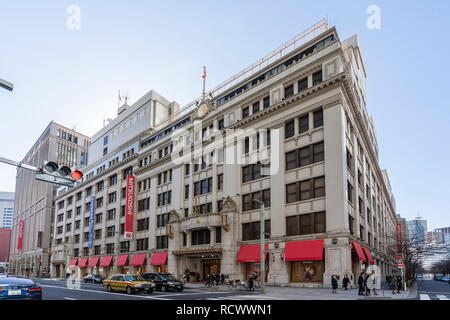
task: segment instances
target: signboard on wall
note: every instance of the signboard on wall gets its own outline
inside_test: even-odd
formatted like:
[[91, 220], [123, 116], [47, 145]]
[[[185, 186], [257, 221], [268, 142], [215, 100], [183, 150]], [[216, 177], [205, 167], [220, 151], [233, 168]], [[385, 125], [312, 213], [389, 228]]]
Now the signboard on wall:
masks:
[[89, 229], [89, 235], [88, 248], [92, 248], [93, 233], [94, 217], [94, 213], [95, 197], [93, 196], [91, 196], [90, 206], [90, 210]]
[[396, 227], [397, 245], [397, 252], [400, 256], [402, 253], [402, 237], [401, 224], [397, 223]]
[[22, 250], [22, 246], [23, 234], [24, 221], [22, 220], [21, 219], [19, 223], [18, 238], [18, 246], [17, 248], [19, 252]]
[[132, 238], [133, 228], [133, 221], [134, 205], [135, 183], [135, 177], [131, 175], [127, 175], [126, 192], [126, 193], [125, 215], [126, 215], [125, 221], [125, 225], [124, 236], [127, 240]]

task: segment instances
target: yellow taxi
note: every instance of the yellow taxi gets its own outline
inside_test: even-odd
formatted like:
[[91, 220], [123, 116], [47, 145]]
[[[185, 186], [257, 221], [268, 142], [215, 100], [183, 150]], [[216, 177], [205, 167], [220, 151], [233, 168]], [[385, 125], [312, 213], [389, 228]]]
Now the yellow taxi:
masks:
[[107, 289], [108, 292], [117, 291], [124, 291], [129, 294], [135, 293], [139, 291], [144, 291], [148, 293], [152, 293], [155, 289], [155, 284], [151, 281], [147, 281], [138, 274], [114, 274], [109, 277], [103, 281], [103, 287]]

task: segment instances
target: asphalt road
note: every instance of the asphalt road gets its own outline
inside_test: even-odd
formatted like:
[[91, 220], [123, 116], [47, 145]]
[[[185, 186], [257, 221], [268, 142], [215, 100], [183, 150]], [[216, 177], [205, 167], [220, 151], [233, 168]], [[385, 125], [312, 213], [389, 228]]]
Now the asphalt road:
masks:
[[66, 281], [58, 280], [33, 279], [41, 285], [43, 291], [42, 300], [200, 300], [218, 297], [232, 299], [234, 295], [237, 299], [242, 293], [237, 292], [215, 291], [208, 291], [196, 289], [186, 289], [181, 292], [164, 292], [154, 291], [153, 293], [149, 294], [144, 293], [128, 294], [120, 292], [107, 292], [105, 288], [100, 284], [84, 283], [81, 284], [80, 288], [68, 288]]
[[450, 300], [450, 284], [447, 282], [431, 280], [426, 280], [422, 281], [418, 281], [418, 292], [420, 300]]

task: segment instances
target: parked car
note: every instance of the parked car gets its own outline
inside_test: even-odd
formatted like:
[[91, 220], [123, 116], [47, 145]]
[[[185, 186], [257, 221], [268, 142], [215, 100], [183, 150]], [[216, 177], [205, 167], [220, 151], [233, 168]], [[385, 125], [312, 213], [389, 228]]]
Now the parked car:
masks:
[[442, 281], [447, 282], [449, 282], [450, 284], [450, 277], [448, 276], [443, 276], [442, 279]]
[[420, 281], [423, 280], [423, 275], [421, 274], [417, 274], [416, 276], [416, 280]]
[[135, 293], [139, 291], [144, 291], [148, 293], [152, 293], [155, 288], [155, 283], [150, 281], [146, 281], [143, 277], [137, 274], [116, 274], [109, 277], [103, 281], [103, 287], [107, 289], [108, 292], [115, 291], [124, 291], [129, 294]]
[[146, 272], [141, 276], [147, 280], [154, 282], [156, 286], [156, 290], [158, 290], [164, 292], [170, 290], [181, 292], [184, 288], [184, 286], [183, 282], [179, 280], [173, 275], [169, 273]]
[[442, 281], [443, 274], [435, 274], [434, 276], [434, 280], [441, 281]]
[[16, 300], [20, 299], [35, 300], [42, 300], [42, 288], [36, 283], [32, 280], [27, 278], [21, 278], [10, 276], [0, 277], [0, 300]]
[[103, 283], [103, 282], [106, 278], [101, 275], [97, 275], [99, 274], [95, 275], [87, 275], [81, 280], [86, 283], [90, 282], [95, 283]]

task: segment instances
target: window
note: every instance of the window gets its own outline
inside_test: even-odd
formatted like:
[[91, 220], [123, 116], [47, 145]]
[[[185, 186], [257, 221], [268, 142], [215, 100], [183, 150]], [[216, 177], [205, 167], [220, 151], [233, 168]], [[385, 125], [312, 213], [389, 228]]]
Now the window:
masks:
[[148, 217], [146, 218], [137, 220], [137, 231], [144, 231], [149, 229], [149, 219]]
[[77, 216], [81, 214], [81, 206], [77, 206], [79, 207], [76, 207], [76, 214]]
[[72, 210], [68, 210], [70, 211], [67, 211], [66, 218], [69, 219], [72, 217]]
[[101, 198], [96, 199], [96, 208], [99, 208], [103, 206], [103, 197], [99, 197]]
[[123, 170], [123, 174], [122, 178], [125, 179], [127, 178], [127, 175], [131, 175], [133, 174], [132, 171], [132, 167], [129, 167]]
[[291, 170], [295, 168], [306, 166], [314, 163], [324, 161], [324, 144], [325, 143], [321, 142], [286, 153], [286, 170]]
[[190, 164], [185, 164], [185, 175], [189, 175], [190, 173]]
[[222, 228], [223, 227], [219, 226], [215, 228], [216, 230], [215, 229], [216, 233], [216, 236], [215, 243], [221, 243], [221, 232]]
[[124, 253], [125, 252], [129, 252], [130, 248], [130, 241], [122, 241], [124, 242], [120, 242], [120, 252]]
[[288, 98], [294, 94], [294, 90], [293, 85], [291, 85], [285, 88], [285, 92], [284, 97], [287, 98]]
[[246, 107], [242, 109], [242, 117], [243, 119], [249, 117], [249, 107]]
[[352, 170], [353, 166], [352, 165], [352, 156], [348, 148], [346, 150], [346, 160], [348, 169]]
[[100, 239], [102, 234], [102, 229], [98, 229], [94, 231], [94, 238], [96, 239]]
[[167, 213], [163, 214], [157, 215], [156, 219], [157, 221], [157, 227], [164, 227], [167, 223], [169, 219], [169, 215], [170, 214]]
[[158, 206], [166, 205], [171, 203], [171, 190], [169, 190], [169, 191], [158, 194]]
[[111, 227], [107, 227], [107, 237], [111, 237], [115, 236], [115, 226], [109, 226]]
[[189, 197], [189, 185], [185, 185], [185, 195], [184, 199], [188, 199]]
[[156, 248], [159, 249], [164, 249], [168, 248], [168, 237], [166, 236], [157, 236], [156, 239]]
[[99, 213], [95, 215], [95, 223], [101, 223], [102, 221], [102, 213]]
[[117, 192], [113, 192], [108, 195], [108, 199], [109, 203], [113, 203], [116, 202], [117, 196]]
[[108, 147], [105, 147], [103, 150], [103, 155], [105, 156], [108, 152]]
[[223, 118], [218, 121], [219, 130], [221, 130], [225, 128], [224, 124], [224, 120]]
[[319, 71], [313, 74], [313, 85], [315, 85], [321, 82], [322, 82], [322, 70], [319, 70]]
[[113, 209], [108, 210], [107, 219], [110, 220], [114, 220], [116, 217], [116, 210], [115, 208]]
[[194, 196], [212, 192], [212, 177], [205, 179], [194, 183]]
[[193, 207], [193, 210], [194, 214], [207, 214], [212, 212], [212, 203], [207, 203]]
[[109, 185], [111, 186], [116, 184], [117, 182], [117, 175], [115, 174], [109, 178]]
[[297, 201], [302, 201], [325, 196], [325, 177], [319, 177], [294, 183], [286, 185], [286, 203], [289, 203]]
[[243, 195], [243, 199], [242, 204], [243, 206], [242, 211], [246, 211], [258, 209], [260, 208], [260, 203], [259, 203], [253, 199], [258, 200], [259, 200], [264, 202], [264, 206], [266, 207], [270, 207], [271, 206], [270, 197], [270, 189], [265, 189], [267, 190], [263, 190]]
[[263, 108], [265, 109], [269, 107], [270, 107], [270, 100], [269, 96], [268, 96], [264, 98], [263, 101]]
[[59, 203], [58, 201], [58, 209], [60, 209], [64, 208], [64, 201], [60, 201]]
[[143, 199], [138, 201], [138, 212], [151, 209], [150, 208], [150, 197]]
[[125, 216], [125, 205], [122, 205], [121, 207], [121, 211], [120, 215], [121, 217]]
[[323, 125], [323, 110], [321, 109], [317, 111], [316, 110], [313, 114], [314, 122], [314, 128], [317, 128]]
[[264, 165], [259, 162], [258, 163], [245, 166], [242, 169], [242, 181], [243, 183], [258, 179], [262, 177], [261, 170], [264, 166]]
[[76, 200], [79, 201], [81, 200], [82, 196], [82, 192], [78, 192], [76, 195]]
[[106, 254], [113, 254], [114, 252], [114, 243], [109, 243], [111, 244], [107, 244], [106, 247]]
[[101, 247], [100, 245], [96, 245], [95, 247], [94, 245], [94, 255], [100, 255], [101, 253]]
[[354, 234], [354, 219], [349, 213], [348, 218], [349, 230], [352, 235]]
[[148, 238], [145, 238], [141, 239], [137, 239], [136, 242], [136, 249], [137, 251], [141, 251], [148, 250]]
[[249, 152], [249, 137], [246, 137], [244, 141], [244, 154], [250, 153]]
[[200, 230], [193, 230], [191, 233], [191, 245], [199, 245], [210, 244], [210, 233], [209, 229], [204, 229]]
[[223, 188], [223, 174], [220, 174], [216, 177], [218, 178], [217, 189], [218, 190], [222, 190]]
[[290, 121], [285, 123], [285, 137], [286, 139], [291, 137], [294, 136], [295, 130], [295, 124], [294, 120], [292, 120]]
[[303, 79], [298, 82], [298, 92], [300, 92], [306, 90], [308, 87], [308, 79], [306, 78]]
[[104, 145], [108, 144], [108, 136], [105, 136], [104, 139]]
[[299, 132], [300, 134], [308, 131], [309, 129], [309, 115], [306, 115], [299, 118]]
[[347, 191], [348, 201], [352, 203], [353, 203], [353, 187], [352, 185], [348, 180], [347, 185]]
[[70, 232], [71, 230], [71, 223], [68, 223], [66, 226], [66, 232]]
[[260, 103], [259, 101], [252, 104], [254, 105], [252, 106], [253, 110], [253, 114], [254, 114], [260, 111]]
[[218, 202], [217, 200], [217, 211], [220, 212], [223, 210], [223, 200], [219, 200]]
[[[245, 241], [252, 240], [256, 240], [260, 239], [260, 221], [256, 221], [254, 222], [246, 223], [242, 224], [242, 240]], [[264, 226], [265, 238], [270, 238], [269, 234], [271, 233], [270, 219], [264, 221]]]
[[81, 224], [81, 220], [77, 220], [76, 222], [75, 220], [75, 228], [76, 230], [80, 229]]
[[291, 216], [286, 218], [286, 230], [287, 236], [291, 236], [326, 232], [326, 217], [325, 212], [317, 212], [313, 213]]
[[104, 183], [103, 181], [99, 181], [101, 182], [97, 183], [97, 191], [102, 191], [104, 188]]

